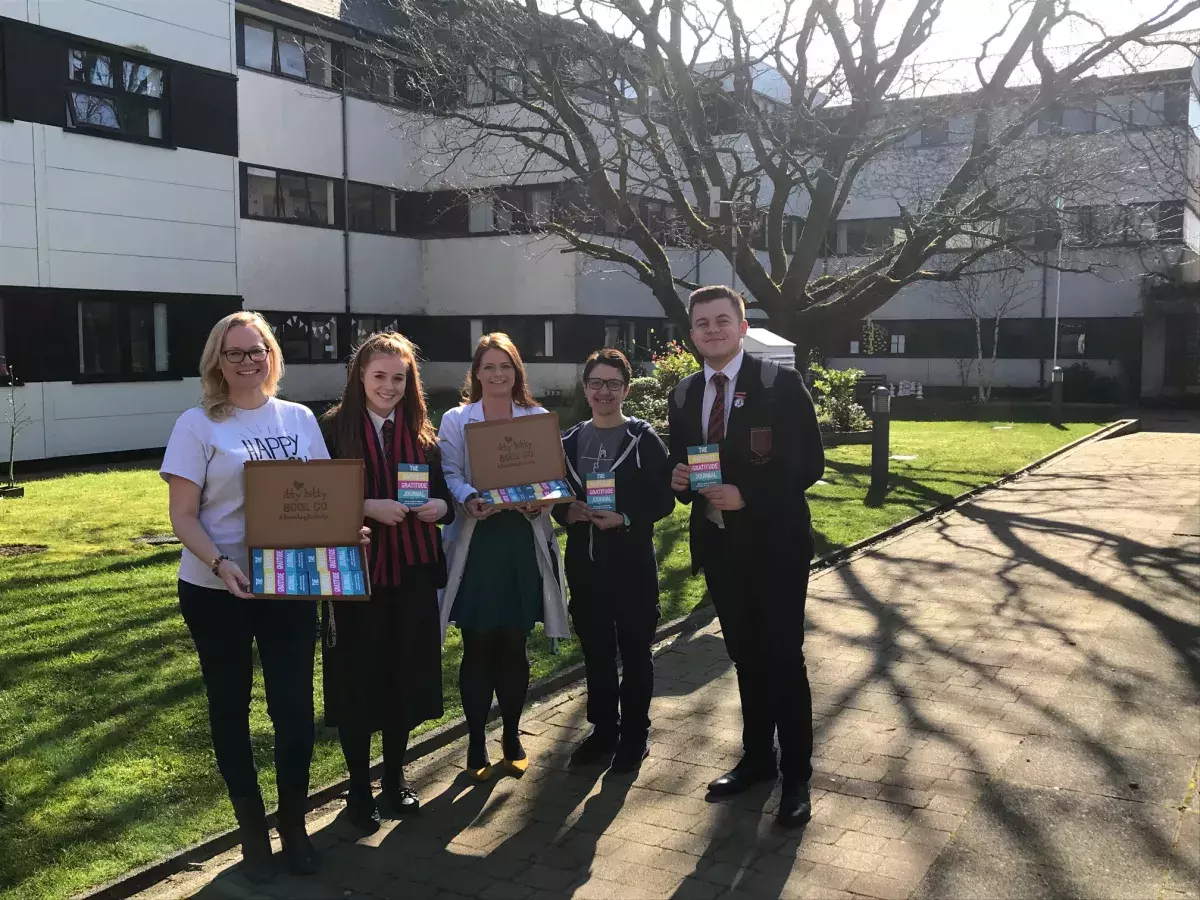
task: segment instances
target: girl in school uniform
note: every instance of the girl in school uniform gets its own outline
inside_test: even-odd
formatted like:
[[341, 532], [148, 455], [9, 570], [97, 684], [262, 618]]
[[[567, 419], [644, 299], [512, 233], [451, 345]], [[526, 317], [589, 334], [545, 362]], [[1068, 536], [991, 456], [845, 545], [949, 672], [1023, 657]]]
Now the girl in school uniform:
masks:
[[472, 484], [464, 430], [470, 422], [505, 420], [546, 412], [532, 399], [520, 353], [506, 333], [484, 334], [477, 345], [460, 406], [445, 413], [439, 429], [446, 479], [452, 493], [466, 511], [447, 531], [449, 574], [441, 605], [443, 639], [447, 622], [454, 621], [462, 633], [463, 653], [460, 671], [460, 691], [469, 733], [466, 774], [477, 782], [487, 780], [493, 772], [485, 741], [485, 728], [494, 693], [503, 719], [501, 769], [519, 778], [530, 764], [519, 737], [519, 721], [528, 688], [530, 670], [525, 643], [536, 622], [541, 621], [549, 638], [568, 638], [565, 581], [559, 549], [546, 508], [530, 506], [501, 510], [489, 506]]
[[[350, 778], [348, 817], [365, 834], [379, 829], [379, 815], [369, 775], [371, 734], [382, 731], [384, 763], [383, 796], [396, 816], [418, 811], [420, 799], [406, 781], [403, 769], [409, 734], [416, 725], [443, 716], [438, 590], [446, 585], [446, 559], [438, 526], [452, 521], [455, 513], [443, 474], [437, 437], [428, 417], [413, 344], [400, 334], [388, 332], [371, 335], [352, 355], [343, 399], [321, 419], [331, 456], [365, 461], [365, 514], [372, 536], [368, 554], [371, 595], [369, 601], [325, 601], [322, 619], [323, 680], [326, 723], [337, 727]], [[428, 465], [428, 501], [409, 507], [398, 501], [398, 473], [400, 464]]]

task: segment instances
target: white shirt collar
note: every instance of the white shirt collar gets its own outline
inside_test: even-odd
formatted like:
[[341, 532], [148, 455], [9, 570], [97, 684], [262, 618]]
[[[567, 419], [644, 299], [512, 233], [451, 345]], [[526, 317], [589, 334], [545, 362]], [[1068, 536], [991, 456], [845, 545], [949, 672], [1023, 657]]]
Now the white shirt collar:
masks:
[[377, 433], [381, 433], [385, 421], [395, 421], [395, 410], [393, 409], [386, 419], [378, 415], [368, 408], [367, 412]]
[[705, 380], [706, 384], [710, 381], [713, 375], [719, 371], [726, 375], [731, 383], [736, 380], [743, 362], [744, 356], [744, 350], [739, 350], [736, 356], [720, 370], [715, 370], [706, 362], [704, 365]]

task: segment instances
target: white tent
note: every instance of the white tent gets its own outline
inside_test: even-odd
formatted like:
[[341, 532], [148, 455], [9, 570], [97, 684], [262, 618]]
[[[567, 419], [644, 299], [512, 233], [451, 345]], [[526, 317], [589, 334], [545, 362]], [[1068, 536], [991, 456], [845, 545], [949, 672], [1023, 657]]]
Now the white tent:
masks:
[[750, 327], [744, 340], [744, 349], [749, 355], [762, 359], [768, 359], [785, 366], [795, 367], [795, 344], [776, 334], [764, 328]]

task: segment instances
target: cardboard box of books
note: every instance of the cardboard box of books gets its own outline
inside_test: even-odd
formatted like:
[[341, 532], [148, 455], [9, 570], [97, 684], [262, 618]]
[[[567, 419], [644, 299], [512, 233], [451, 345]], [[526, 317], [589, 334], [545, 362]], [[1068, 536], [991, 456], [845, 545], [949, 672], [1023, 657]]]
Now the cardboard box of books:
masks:
[[557, 415], [552, 412], [498, 421], [473, 422], [464, 426], [472, 484], [485, 501], [498, 508], [508, 508], [520, 503], [531, 503], [541, 506], [572, 501], [575, 497], [565, 479], [566, 470]]
[[369, 600], [370, 586], [365, 550], [358, 542], [363, 519], [364, 471], [362, 460], [252, 461], [244, 463], [246, 536], [251, 568], [251, 593], [261, 597], [280, 596], [310, 599], [321, 597], [344, 600]]

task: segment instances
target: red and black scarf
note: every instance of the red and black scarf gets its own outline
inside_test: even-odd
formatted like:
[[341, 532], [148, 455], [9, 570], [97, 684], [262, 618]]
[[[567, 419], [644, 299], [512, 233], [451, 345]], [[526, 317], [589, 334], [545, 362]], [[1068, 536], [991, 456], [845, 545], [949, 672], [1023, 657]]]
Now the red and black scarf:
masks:
[[[422, 522], [414, 515], [408, 515], [400, 525], [391, 526], [371, 521], [371, 545], [369, 554], [372, 582], [379, 585], [398, 586], [401, 582], [401, 572], [404, 565], [420, 565], [435, 562], [438, 558], [438, 542], [435, 524]], [[402, 407], [395, 408], [395, 436], [390, 460], [385, 458], [382, 440], [377, 435], [370, 414], [363, 412], [365, 480], [366, 499], [396, 499], [398, 495], [397, 478], [399, 463], [426, 464], [425, 453], [404, 421]]]

